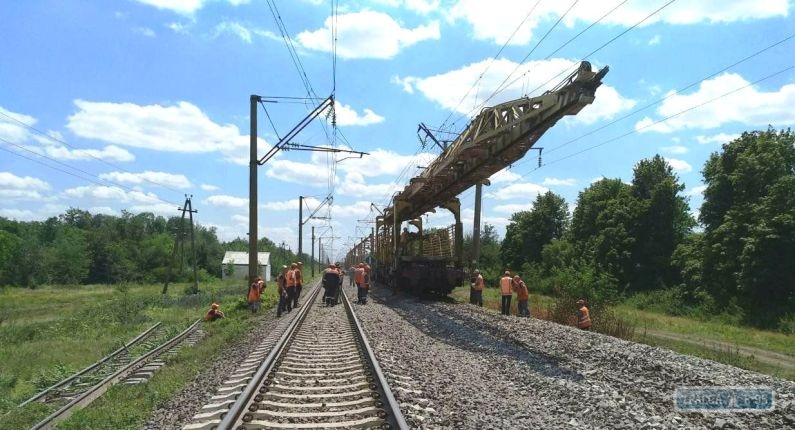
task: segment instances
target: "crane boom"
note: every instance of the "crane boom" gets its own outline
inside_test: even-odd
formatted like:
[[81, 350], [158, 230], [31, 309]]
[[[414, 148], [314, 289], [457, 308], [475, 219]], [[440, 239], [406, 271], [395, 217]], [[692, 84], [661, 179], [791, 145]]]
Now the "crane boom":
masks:
[[545, 132], [564, 116], [576, 114], [595, 99], [595, 92], [609, 68], [605, 67], [597, 72], [592, 71], [590, 63], [583, 60], [576, 71], [551, 90], [532, 98], [524, 97], [483, 109], [469, 124], [463, 132], [419, 175], [411, 179], [408, 185], [394, 197], [394, 207], [385, 213], [390, 220], [384, 220], [389, 224], [398, 223], [415, 218], [448, 202], [467, 189], [523, 157]]

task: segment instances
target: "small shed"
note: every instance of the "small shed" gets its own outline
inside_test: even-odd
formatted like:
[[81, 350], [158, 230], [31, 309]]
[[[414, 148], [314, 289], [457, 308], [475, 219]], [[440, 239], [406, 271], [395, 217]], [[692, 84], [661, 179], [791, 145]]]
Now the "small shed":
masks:
[[[222, 279], [247, 279], [248, 275], [248, 260], [249, 254], [245, 252], [227, 251], [224, 256], [221, 265]], [[266, 281], [270, 281], [270, 252], [258, 252], [258, 274]]]

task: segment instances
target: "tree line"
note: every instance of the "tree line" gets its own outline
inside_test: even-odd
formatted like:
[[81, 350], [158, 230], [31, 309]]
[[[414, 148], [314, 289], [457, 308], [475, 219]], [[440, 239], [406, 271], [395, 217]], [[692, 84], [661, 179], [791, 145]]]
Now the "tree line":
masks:
[[[746, 132], [711, 155], [703, 167], [704, 199], [697, 219], [690, 214], [688, 198], [683, 195], [684, 187], [670, 165], [659, 155], [636, 163], [631, 182], [607, 178], [596, 181], [580, 192], [571, 215], [564, 199], [552, 192], [538, 195], [531, 210], [513, 214], [499, 249], [499, 260], [503, 267], [522, 272], [531, 284], [545, 292], [565, 293], [604, 303], [614, 302], [629, 296], [640, 294], [661, 302], [672, 314], [699, 313], [724, 315], [733, 321], [765, 327], [795, 328], [795, 168], [795, 135], [789, 130], [781, 131], [769, 130]], [[482, 259], [479, 264], [494, 270], [499, 268]]]
[[[190, 225], [180, 217], [165, 218], [148, 212], [135, 214], [125, 211], [119, 216], [91, 213], [73, 207], [61, 215], [42, 221], [20, 222], [0, 217], [0, 286], [4, 285], [33, 288], [43, 284], [89, 284], [144, 283], [162, 282], [166, 280], [187, 282], [193, 279], [194, 254], [200, 280], [222, 277], [221, 263], [225, 250], [248, 251], [248, 243], [240, 238], [224, 244], [218, 240], [215, 228], [194, 225], [193, 236], [195, 253], [190, 250]], [[260, 251], [271, 252], [271, 262], [274, 269], [288, 262], [296, 261], [296, 256], [288, 250], [278, 247], [270, 239], [262, 238], [258, 244]], [[181, 238], [175, 254], [175, 242]]]

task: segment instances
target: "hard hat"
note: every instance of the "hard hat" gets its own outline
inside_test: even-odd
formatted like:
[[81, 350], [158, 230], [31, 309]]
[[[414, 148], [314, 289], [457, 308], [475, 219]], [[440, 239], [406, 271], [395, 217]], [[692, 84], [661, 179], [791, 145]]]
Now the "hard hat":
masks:
[[504, 276], [509, 276], [511, 275], [509, 271], [505, 271], [504, 274]]
[[211, 306], [212, 309], [218, 309], [219, 307], [220, 306], [216, 303], [212, 303]]
[[513, 279], [515, 280], [513, 281], [519, 281], [521, 279], [519, 275], [515, 275]]
[[479, 273], [481, 272], [477, 269], [476, 269], [472, 272], [475, 273]]

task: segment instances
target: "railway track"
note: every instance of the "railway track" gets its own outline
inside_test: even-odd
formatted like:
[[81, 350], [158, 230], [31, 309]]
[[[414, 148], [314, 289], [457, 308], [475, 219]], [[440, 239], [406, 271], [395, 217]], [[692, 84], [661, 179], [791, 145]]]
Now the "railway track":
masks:
[[96, 363], [82, 370], [76, 374], [46, 389], [30, 399], [22, 403], [20, 407], [36, 401], [56, 406], [57, 410], [32, 427], [32, 430], [50, 429], [59, 422], [67, 418], [75, 411], [86, 406], [105, 392], [112, 386], [118, 383], [135, 384], [146, 381], [154, 372], [165, 364], [164, 359], [174, 354], [184, 346], [193, 346], [203, 335], [198, 320], [182, 332], [168, 339], [167, 334], [159, 322], [125, 345]]
[[325, 306], [320, 299], [321, 288], [316, 285], [305, 298], [306, 304], [283, 316], [276, 328], [263, 338], [262, 344], [246, 359], [242, 365], [216, 392], [208, 404], [203, 407], [183, 429], [189, 430], [234, 429], [309, 429], [360, 428], [405, 429], [408, 428], [346, 294], [340, 294], [341, 303], [332, 307]]

